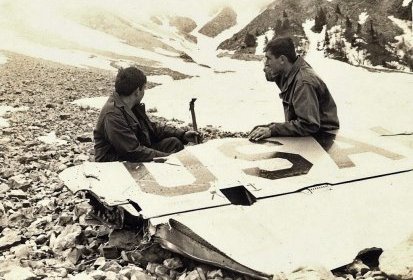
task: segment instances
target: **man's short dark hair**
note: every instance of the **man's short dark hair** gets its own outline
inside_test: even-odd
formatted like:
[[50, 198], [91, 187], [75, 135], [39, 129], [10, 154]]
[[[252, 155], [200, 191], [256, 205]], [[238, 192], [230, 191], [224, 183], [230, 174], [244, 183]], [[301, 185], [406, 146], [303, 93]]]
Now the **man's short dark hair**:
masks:
[[136, 67], [132, 66], [124, 69], [123, 68], [119, 69], [116, 79], [115, 84], [115, 89], [118, 94], [124, 96], [128, 96], [132, 94], [138, 87], [142, 90], [143, 86], [146, 84], [147, 80], [146, 75]]
[[287, 57], [288, 61], [292, 63], [296, 60], [297, 56], [295, 50], [294, 42], [293, 42], [292, 38], [288, 37], [280, 37], [272, 40], [268, 42], [264, 50], [266, 52], [268, 51], [277, 58], [283, 55]]

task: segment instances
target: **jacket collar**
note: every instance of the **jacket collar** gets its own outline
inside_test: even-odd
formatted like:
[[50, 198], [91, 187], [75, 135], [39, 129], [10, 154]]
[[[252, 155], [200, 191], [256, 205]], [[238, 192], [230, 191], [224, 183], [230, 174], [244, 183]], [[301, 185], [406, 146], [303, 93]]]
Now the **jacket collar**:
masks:
[[116, 107], [124, 110], [135, 122], [139, 123], [139, 122], [136, 116], [132, 111], [122, 100], [117, 92], [113, 92], [112, 96], [113, 98], [115, 108]]
[[302, 66], [304, 66], [308, 65], [305, 61], [301, 56], [298, 56], [296, 60], [293, 64], [292, 67], [289, 72], [285, 75], [283, 75], [278, 84], [279, 87], [281, 91], [280, 96], [281, 97], [287, 90], [290, 85], [294, 80], [299, 70]]

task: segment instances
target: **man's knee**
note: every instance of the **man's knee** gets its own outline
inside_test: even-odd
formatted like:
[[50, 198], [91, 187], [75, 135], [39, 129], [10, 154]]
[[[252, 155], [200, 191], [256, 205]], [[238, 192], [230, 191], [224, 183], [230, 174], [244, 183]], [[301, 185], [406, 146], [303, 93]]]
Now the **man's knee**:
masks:
[[171, 143], [172, 148], [173, 146], [174, 152], [182, 151], [180, 150], [184, 149], [184, 145], [181, 140], [176, 137], [170, 137], [169, 139], [171, 140], [169, 140]]
[[185, 147], [184, 146], [181, 140], [176, 137], [170, 137], [162, 140], [154, 145], [155, 146], [154, 148], [160, 151], [168, 153], [174, 153], [179, 151], [183, 149]]

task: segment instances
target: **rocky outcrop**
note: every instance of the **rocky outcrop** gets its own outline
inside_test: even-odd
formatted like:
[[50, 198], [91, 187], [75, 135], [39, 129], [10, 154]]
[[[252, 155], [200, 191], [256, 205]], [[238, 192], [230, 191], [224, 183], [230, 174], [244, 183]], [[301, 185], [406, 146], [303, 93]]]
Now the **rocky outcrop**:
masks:
[[190, 34], [197, 26], [197, 23], [192, 19], [187, 17], [175, 16], [170, 18], [169, 23], [172, 26], [176, 27], [181, 35], [183, 35], [186, 39], [191, 41], [195, 43], [197, 43], [197, 39], [194, 35]]
[[222, 32], [227, 29], [233, 26], [237, 23], [237, 14], [232, 8], [226, 7], [221, 10], [221, 12], [210, 21], [203, 26], [199, 31], [199, 33], [203, 34], [210, 37], [215, 37]]

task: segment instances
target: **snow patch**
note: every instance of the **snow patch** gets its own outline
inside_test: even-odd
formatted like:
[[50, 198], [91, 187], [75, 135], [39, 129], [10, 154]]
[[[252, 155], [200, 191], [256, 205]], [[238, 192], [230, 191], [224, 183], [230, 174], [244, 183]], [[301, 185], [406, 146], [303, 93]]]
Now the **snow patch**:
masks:
[[409, 2], [412, 2], [412, 0], [404, 0], [402, 4], [403, 7], [407, 6], [411, 3]]
[[[174, 80], [164, 77], [160, 86], [147, 90], [143, 100], [148, 108], [157, 107], [156, 115], [170, 119], [174, 118], [189, 124], [191, 120], [191, 115], [188, 109], [190, 99], [197, 98], [195, 108], [198, 125], [200, 128], [212, 125], [228, 131], [235, 131], [249, 132], [255, 125], [284, 121], [284, 115], [281, 102], [278, 96], [279, 90], [274, 83], [266, 82], [262, 69], [262, 63], [255, 61], [239, 61], [224, 57], [216, 60], [225, 68], [231, 71], [221, 72], [205, 71], [202, 75], [190, 79]], [[395, 133], [412, 130], [410, 120], [413, 119], [413, 96], [411, 92], [411, 85], [413, 81], [413, 75], [396, 73], [372, 72], [360, 67], [355, 67], [346, 63], [324, 57], [324, 51], [317, 51], [317, 43], [324, 40], [324, 31], [319, 34], [310, 31], [315, 21], [308, 21], [303, 26], [309, 41], [309, 49], [305, 58], [327, 85], [337, 104], [341, 128], [351, 130], [367, 130], [373, 127], [380, 126]], [[79, 100], [74, 103], [87, 105], [94, 108], [101, 108], [106, 101], [107, 97]], [[147, 78], [154, 81], [159, 78]], [[337, 26], [335, 30], [340, 31]]]
[[85, 98], [76, 100], [72, 102], [71, 103], [79, 106], [83, 108], [88, 108], [101, 109], [106, 102], [108, 98], [107, 96], [103, 96], [105, 97], [101, 97]]
[[53, 144], [59, 146], [59, 145], [63, 145], [67, 144], [67, 141], [60, 139], [57, 138], [55, 132], [56, 131], [51, 131], [51, 132], [44, 136], [39, 136], [38, 139], [43, 142], [47, 144]]
[[[395, 37], [396, 43], [392, 43], [391, 45], [396, 51], [397, 56], [401, 58], [405, 56], [411, 56], [413, 52], [413, 35], [411, 27], [411, 22], [409, 21], [398, 19], [392, 16], [387, 17], [396, 25], [403, 30], [403, 34]], [[409, 71], [409, 68], [396, 62], [390, 63], [397, 69], [404, 71]], [[389, 51], [394, 51], [393, 49]]]
[[7, 61], [7, 57], [4, 55], [0, 53], [0, 64], [5, 64]]
[[155, 48], [155, 50], [154, 48], [155, 52], [163, 55], [177, 57], [180, 55], [178, 53], [165, 50], [161, 48]]
[[[54, 1], [40, 0], [35, 3], [22, 0], [7, 1], [0, 13], [0, 49], [7, 50], [31, 56], [79, 67], [94, 67], [114, 71], [112, 65], [118, 61], [120, 56], [129, 57], [133, 60], [145, 59], [153, 63], [155, 67], [165, 67], [189, 75], [200, 75], [206, 71], [212, 71], [193, 63], [187, 63], [176, 57], [180, 54], [158, 49], [152, 51], [131, 46], [124, 41], [107, 33], [90, 28], [76, 21], [75, 15], [80, 11], [85, 18], [89, 15], [88, 11], [105, 11], [126, 22], [135, 28], [149, 32], [155, 37], [169, 46], [192, 57], [199, 64], [221, 67], [216, 58], [218, 44], [239, 30], [254, 18], [265, 5], [269, 4], [272, 0], [248, 1], [235, 1], [213, 0], [200, 3], [192, 1], [184, 1], [176, 0], [166, 1], [156, 0], [149, 2], [141, 0], [124, 0], [119, 3], [110, 0], [72, 1]], [[169, 25], [169, 16], [182, 16], [192, 18], [199, 24], [208, 21], [214, 13], [224, 6], [231, 6], [237, 13], [237, 25], [223, 32], [215, 38], [206, 39], [199, 34], [199, 44], [189, 41], [173, 27]], [[150, 16], [156, 16], [164, 22], [161, 26], [150, 21]], [[89, 16], [95, 16], [94, 12]]]
[[359, 16], [358, 24], [359, 23], [361, 25], [363, 25], [366, 21], [369, 16], [367, 13], [368, 12], [362, 12]]
[[413, 75], [408, 74], [380, 72], [378, 71], [372, 72], [360, 67], [355, 67], [343, 62], [324, 57], [323, 51], [317, 51], [317, 44], [323, 37], [325, 33], [318, 34], [311, 31], [312, 23], [307, 21], [303, 26], [310, 43], [308, 52], [306, 59], [327, 85], [335, 100], [337, 105], [341, 128], [345, 130], [364, 130], [379, 126], [395, 133], [399, 132], [412, 131], [410, 121], [413, 117], [413, 97], [411, 89], [411, 85], [413, 82]]
[[395, 38], [399, 43], [404, 42], [409, 50], [413, 47], [413, 36], [412, 27], [411, 29], [412, 22], [410, 21], [398, 19], [393, 16], [389, 16], [388, 18], [396, 25], [400, 28], [402, 29], [404, 34], [395, 37]]
[[4, 118], [0, 117], [0, 128], [7, 127], [9, 126], [8, 122]]
[[[344, 36], [344, 31], [341, 26], [337, 25], [332, 27], [328, 32], [330, 39], [330, 48], [343, 49], [350, 64], [357, 65], [372, 66], [371, 62], [367, 58], [367, 51], [364, 49], [359, 50], [355, 47], [352, 47], [351, 43], [346, 40]], [[356, 38], [356, 42], [363, 43], [364, 41], [360, 38]]]
[[266, 45], [266, 40], [267, 42], [270, 41], [274, 36], [274, 30], [270, 29], [269, 28], [264, 34], [257, 37], [257, 45], [255, 53], [257, 55], [263, 55], [264, 53], [264, 49]]
[[155, 75], [151, 76], [147, 76], [147, 80], [154, 83], [161, 84], [168, 83], [173, 81], [173, 78], [171, 76], [165, 75]]

